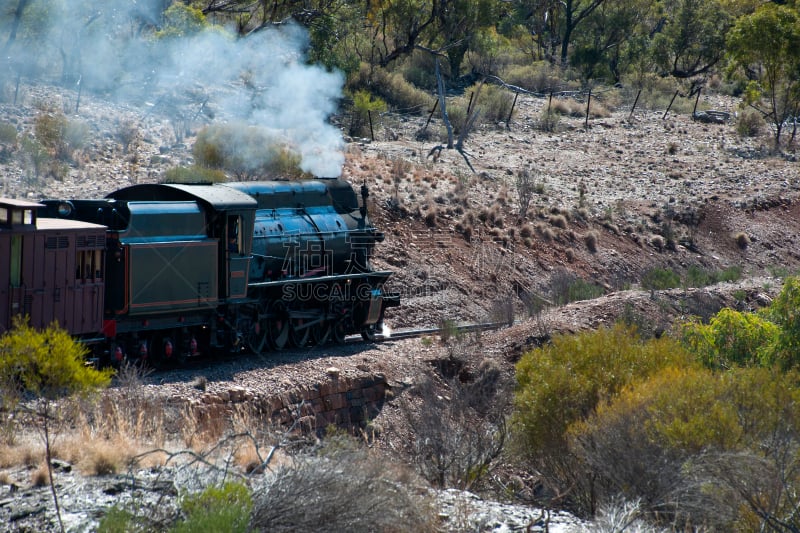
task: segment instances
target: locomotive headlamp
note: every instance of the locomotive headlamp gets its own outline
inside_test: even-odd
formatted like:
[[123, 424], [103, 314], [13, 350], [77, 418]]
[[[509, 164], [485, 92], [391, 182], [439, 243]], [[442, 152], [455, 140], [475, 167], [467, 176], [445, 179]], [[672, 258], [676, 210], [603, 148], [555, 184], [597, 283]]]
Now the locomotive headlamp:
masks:
[[58, 215], [61, 217], [67, 217], [71, 216], [74, 210], [74, 207], [72, 203], [68, 201], [63, 201], [58, 204]]

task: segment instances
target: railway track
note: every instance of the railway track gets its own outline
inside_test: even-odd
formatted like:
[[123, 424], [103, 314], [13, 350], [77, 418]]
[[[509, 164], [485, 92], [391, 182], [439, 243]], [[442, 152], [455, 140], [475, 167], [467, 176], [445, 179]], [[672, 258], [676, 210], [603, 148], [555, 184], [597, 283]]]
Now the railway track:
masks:
[[[376, 335], [376, 342], [391, 340], [395, 340], [443, 334], [456, 335], [481, 331], [496, 330], [508, 326], [508, 322], [495, 322], [493, 323], [483, 323], [459, 325], [450, 325], [438, 327], [403, 329], [392, 331], [388, 333], [380, 333]], [[346, 339], [346, 343], [364, 342], [362, 338], [354, 335]]]
[[[501, 329], [508, 326], [508, 322], [496, 323], [459, 324], [436, 327], [399, 329], [376, 334], [374, 341], [366, 341], [359, 335], [347, 335], [340, 347], [362, 344], [367, 345], [385, 342], [429, 336], [448, 336], [452, 337], [475, 332]], [[254, 357], [262, 361], [270, 361], [277, 362], [278, 357], [290, 357], [307, 354], [309, 350], [316, 350], [324, 348], [336, 349], [337, 344], [328, 342], [322, 346], [293, 347], [278, 351], [270, 350], [259, 354], [247, 349], [241, 352], [242, 359]], [[219, 361], [207, 356], [186, 359], [183, 363], [174, 366], [167, 365], [153, 367], [158, 373], [185, 370], [195, 370], [214, 367]]]

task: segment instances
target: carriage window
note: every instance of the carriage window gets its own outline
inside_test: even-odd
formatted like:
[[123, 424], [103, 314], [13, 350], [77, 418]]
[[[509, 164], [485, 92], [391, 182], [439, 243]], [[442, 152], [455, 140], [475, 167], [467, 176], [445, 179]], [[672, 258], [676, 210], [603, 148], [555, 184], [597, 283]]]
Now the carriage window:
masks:
[[89, 281], [102, 278], [102, 255], [100, 250], [88, 250], [86, 251], [80, 251], [76, 253], [76, 279], [80, 280]]
[[11, 219], [12, 224], [22, 224], [23, 220], [23, 211], [18, 209], [15, 209], [11, 211], [12, 217], [12, 221]]
[[29, 225], [33, 223], [33, 211], [31, 210], [25, 210], [23, 216], [24, 220], [23, 221], [24, 224], [28, 224]]
[[76, 254], [76, 280], [80, 280], [83, 278], [84, 252], [79, 250]]
[[9, 216], [8, 209], [3, 207], [0, 207], [0, 224], [8, 225], [9, 221]]
[[103, 267], [102, 263], [103, 255], [100, 250], [93, 250], [92, 253], [92, 261], [94, 276], [97, 279], [102, 279], [103, 275]]
[[21, 287], [22, 258], [22, 235], [16, 235], [11, 237], [10, 264], [10, 283], [12, 287]]

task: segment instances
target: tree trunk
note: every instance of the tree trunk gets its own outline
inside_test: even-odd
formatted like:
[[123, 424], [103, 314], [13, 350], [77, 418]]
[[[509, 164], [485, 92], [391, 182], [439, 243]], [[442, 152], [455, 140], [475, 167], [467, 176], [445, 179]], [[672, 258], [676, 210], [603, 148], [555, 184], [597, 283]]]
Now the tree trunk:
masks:
[[50, 417], [49, 406], [49, 400], [42, 400], [44, 404], [41, 410], [45, 445], [45, 450], [47, 467], [50, 486], [56, 513], [61, 532], [64, 533], [65, 530], [60, 511], [60, 507], [53, 477], [51, 445], [49, 430], [49, 421]]
[[442, 78], [440, 69], [439, 58], [435, 57], [435, 73], [437, 81], [437, 88], [439, 103], [442, 113], [442, 117], [447, 130], [448, 140], [447, 149], [453, 149], [453, 130], [446, 109], [446, 102], [444, 90], [444, 83]]
[[17, 33], [21, 20], [23, 12], [29, 0], [19, 0], [11, 26], [10, 33], [2, 52], [2, 58], [7, 58], [11, 47], [15, 41]]

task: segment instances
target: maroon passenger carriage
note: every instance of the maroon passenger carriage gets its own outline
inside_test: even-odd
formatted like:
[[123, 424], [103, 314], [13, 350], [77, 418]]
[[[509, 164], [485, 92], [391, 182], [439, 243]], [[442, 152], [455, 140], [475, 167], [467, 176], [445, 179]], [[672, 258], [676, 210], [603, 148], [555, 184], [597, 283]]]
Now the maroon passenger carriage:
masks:
[[105, 289], [104, 274], [106, 230], [105, 226], [87, 222], [37, 217], [37, 211], [43, 204], [19, 200], [0, 198], [0, 334], [11, 329], [15, 315], [27, 315], [33, 328], [44, 328], [55, 322], [78, 339], [89, 342], [102, 340], [102, 333]]

